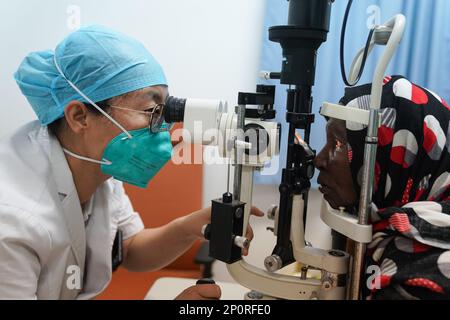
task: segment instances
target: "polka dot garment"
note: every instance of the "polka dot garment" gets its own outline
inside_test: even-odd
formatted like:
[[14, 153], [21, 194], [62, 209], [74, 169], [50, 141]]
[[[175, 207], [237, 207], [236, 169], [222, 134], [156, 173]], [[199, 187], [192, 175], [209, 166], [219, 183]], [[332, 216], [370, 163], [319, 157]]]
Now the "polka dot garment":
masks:
[[[381, 105], [382, 123], [378, 132], [379, 138], [376, 162], [376, 173], [373, 200], [372, 222], [374, 229], [373, 241], [368, 247], [366, 268], [375, 265], [380, 266], [380, 275], [369, 284], [364, 292], [367, 299], [450, 299], [450, 109], [447, 103], [435, 93], [412, 83], [402, 76], [385, 77]], [[350, 165], [355, 188], [359, 194], [364, 151], [364, 141], [368, 128], [347, 121], [347, 138], [351, 155]], [[371, 84], [348, 89], [340, 104], [367, 110], [370, 104]]]

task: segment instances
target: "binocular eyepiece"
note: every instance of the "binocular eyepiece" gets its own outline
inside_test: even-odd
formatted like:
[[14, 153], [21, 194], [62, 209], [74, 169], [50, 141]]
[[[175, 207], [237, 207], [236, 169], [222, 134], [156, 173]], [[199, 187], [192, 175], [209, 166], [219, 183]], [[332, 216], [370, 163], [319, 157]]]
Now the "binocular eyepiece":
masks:
[[166, 100], [164, 109], [163, 113], [165, 122], [170, 123], [184, 122], [183, 121], [185, 112], [186, 103], [187, 99], [174, 97], [173, 96], [169, 96]]

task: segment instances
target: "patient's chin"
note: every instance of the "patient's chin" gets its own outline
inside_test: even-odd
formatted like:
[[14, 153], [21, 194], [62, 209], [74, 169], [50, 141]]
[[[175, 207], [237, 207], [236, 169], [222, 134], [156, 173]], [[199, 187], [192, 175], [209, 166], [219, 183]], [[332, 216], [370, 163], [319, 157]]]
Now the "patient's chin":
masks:
[[336, 205], [335, 201], [326, 194], [324, 194], [323, 197], [326, 202], [327, 200], [327, 202], [333, 209], [337, 209], [339, 207], [337, 206]]
[[346, 205], [341, 205], [342, 201], [333, 198], [328, 196], [326, 193], [323, 197], [327, 201], [331, 208], [332, 208], [336, 210], [340, 210], [338, 209], [345, 206]]
[[341, 208], [342, 206], [337, 205], [333, 203], [330, 203], [329, 201], [330, 206], [335, 210], [339, 210], [340, 206]]

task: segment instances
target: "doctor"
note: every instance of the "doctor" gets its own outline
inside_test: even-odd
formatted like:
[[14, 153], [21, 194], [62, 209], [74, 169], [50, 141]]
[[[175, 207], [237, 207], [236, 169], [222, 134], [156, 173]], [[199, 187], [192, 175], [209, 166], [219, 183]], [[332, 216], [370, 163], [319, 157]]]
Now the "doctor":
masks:
[[[172, 145], [168, 129], [161, 116], [163, 104], [168, 94], [167, 83], [161, 67], [140, 42], [102, 26], [89, 26], [72, 33], [53, 51], [33, 52], [24, 59], [15, 74], [15, 80], [40, 120], [25, 125], [0, 143], [0, 299], [90, 299], [102, 292], [111, 280], [112, 270], [111, 253], [117, 230], [123, 233], [123, 266], [132, 271], [147, 271], [159, 269], [169, 264], [188, 249], [196, 239], [202, 238], [201, 227], [210, 222], [210, 209], [204, 209], [175, 220], [159, 229], [145, 229], [139, 214], [135, 212], [124, 190], [122, 181], [143, 188], [171, 157]], [[199, 285], [187, 289], [179, 295], [179, 299], [219, 299], [221, 289], [215, 285]], [[262, 216], [261, 212], [253, 207], [252, 214]], [[254, 236], [249, 227], [247, 235], [250, 239]]]

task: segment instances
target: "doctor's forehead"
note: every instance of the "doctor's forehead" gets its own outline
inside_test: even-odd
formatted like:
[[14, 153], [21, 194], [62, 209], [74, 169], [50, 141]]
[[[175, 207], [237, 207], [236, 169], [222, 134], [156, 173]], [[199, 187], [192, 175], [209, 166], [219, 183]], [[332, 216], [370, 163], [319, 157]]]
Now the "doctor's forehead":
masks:
[[140, 91], [140, 94], [145, 98], [150, 99], [155, 102], [158, 103], [162, 103], [166, 100], [168, 93], [168, 86], [164, 86], [160, 85], [162, 86], [154, 86], [145, 88]]
[[119, 99], [116, 102], [123, 102], [132, 103], [138, 105], [147, 104], [151, 104], [149, 103], [155, 104], [164, 103], [168, 95], [168, 87], [161, 85], [159, 86], [154, 86], [148, 87], [131, 92], [117, 98]]

